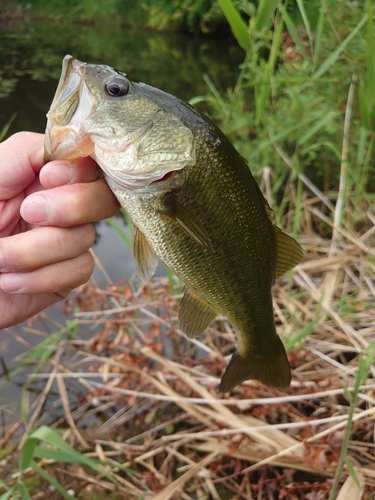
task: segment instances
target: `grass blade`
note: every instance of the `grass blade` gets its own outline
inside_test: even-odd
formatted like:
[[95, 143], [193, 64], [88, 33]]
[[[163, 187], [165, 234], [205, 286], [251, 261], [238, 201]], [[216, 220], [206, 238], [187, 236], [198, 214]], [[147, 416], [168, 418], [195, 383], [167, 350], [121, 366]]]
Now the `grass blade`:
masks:
[[111, 227], [116, 231], [126, 244], [127, 246], [131, 248], [132, 247], [131, 238], [130, 239], [127, 235], [119, 226], [114, 220], [113, 218], [107, 218], [106, 221], [110, 227]]
[[268, 23], [278, 4], [278, 0], [261, 0], [259, 4], [255, 19], [254, 26], [255, 31], [260, 31], [266, 27]]
[[368, 15], [366, 14], [357, 25], [353, 30], [347, 37], [330, 55], [322, 64], [318, 69], [313, 76], [313, 78], [319, 78], [325, 74], [335, 63], [337, 61], [341, 54], [360, 31], [363, 27], [367, 21]]
[[283, 19], [287, 28], [288, 32], [301, 53], [303, 57], [306, 61], [311, 59], [310, 58], [307, 54], [304, 46], [301, 41], [294, 24], [292, 20], [283, 5], [280, 6], [280, 10]]
[[231, 0], [217, 0], [224, 14], [239, 45], [247, 52], [250, 48], [250, 40], [247, 26], [234, 6]]
[[319, 56], [322, 39], [322, 35], [324, 26], [325, 16], [325, 8], [326, 0], [322, 0], [320, 4], [318, 19], [315, 32], [315, 41], [313, 50], [313, 54], [314, 66], [317, 59], [318, 61]]
[[73, 496], [69, 494], [61, 484], [52, 476], [48, 473], [42, 468], [34, 461], [32, 461], [31, 465], [32, 469], [36, 472], [44, 479], [52, 485], [65, 499], [70, 500], [77, 500]]
[[365, 129], [370, 130], [371, 126], [370, 111], [368, 103], [368, 99], [366, 90], [362, 80], [360, 80], [359, 85], [359, 89], [358, 94], [360, 114], [361, 123], [362, 125]]
[[9, 490], [0, 496], [0, 500], [8, 500], [13, 494], [14, 491], [13, 488]]
[[307, 33], [310, 45], [311, 50], [312, 48], [312, 35], [310, 23], [303, 3], [302, 0], [296, 0], [305, 28]]
[[22, 449], [20, 457], [20, 470], [24, 470], [30, 466], [30, 463], [34, 454], [34, 451], [37, 443], [37, 439], [29, 437], [26, 441]]
[[14, 113], [8, 121], [0, 131], [0, 142], [3, 140], [9, 129], [12, 123], [17, 115], [17, 113]]
[[[352, 466], [350, 467], [348, 463], [347, 464], [348, 470], [350, 471], [350, 475], [345, 482], [342, 487], [336, 500], [348, 500], [346, 499], [355, 500], [361, 500], [362, 498], [364, 486], [364, 479], [363, 475]], [[355, 475], [353, 478], [353, 473]]]
[[298, 145], [302, 146], [307, 141], [320, 130], [330, 122], [337, 116], [337, 112], [334, 110], [332, 110], [324, 116], [321, 119], [317, 120], [315, 124], [298, 140]]
[[264, 69], [263, 82], [262, 88], [260, 93], [256, 100], [256, 124], [260, 123], [265, 111], [267, 103], [269, 100], [271, 89], [271, 77], [274, 72], [275, 64], [276, 66], [277, 56], [281, 41], [282, 33], [284, 26], [283, 19], [278, 16], [275, 27], [275, 31], [272, 44], [268, 62]]
[[19, 493], [22, 500], [30, 500], [30, 497], [26, 487], [22, 481], [19, 481], [17, 484], [17, 488]]
[[[96, 461], [81, 454], [64, 441], [58, 434], [58, 433], [46, 426], [42, 426], [32, 433], [30, 435], [25, 444], [30, 440], [36, 440], [33, 449], [33, 455], [35, 450], [36, 441], [39, 440], [43, 441], [65, 452], [64, 457], [66, 457], [66, 454], [70, 455], [70, 459], [71, 463], [79, 462], [92, 468], [99, 473], [107, 477], [108, 479], [117, 484], [114, 478], [98, 465], [97, 461]], [[30, 453], [27, 449], [27, 457], [31, 456]], [[42, 450], [39, 446], [38, 453]]]

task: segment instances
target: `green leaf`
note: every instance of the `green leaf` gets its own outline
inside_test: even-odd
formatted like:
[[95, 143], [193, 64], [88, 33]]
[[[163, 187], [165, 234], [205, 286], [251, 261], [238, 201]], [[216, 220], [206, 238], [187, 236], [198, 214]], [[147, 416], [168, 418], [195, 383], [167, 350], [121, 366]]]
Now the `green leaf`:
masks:
[[48, 448], [41, 446], [36, 446], [34, 452], [33, 457], [38, 458], [43, 458], [56, 461], [56, 462], [73, 463], [78, 463], [87, 464], [87, 459], [82, 455], [73, 457], [70, 452], [63, 451], [60, 449]]
[[313, 40], [310, 23], [304, 6], [303, 0], [296, 0], [305, 28], [307, 33], [311, 49], [312, 47], [312, 38]]
[[302, 146], [305, 142], [309, 139], [321, 129], [328, 123], [334, 119], [337, 115], [337, 112], [334, 110], [332, 110], [329, 112], [324, 116], [320, 119], [316, 121], [314, 125], [298, 140], [298, 145]]
[[310, 61], [310, 58], [307, 54], [304, 46], [301, 41], [294, 24], [292, 20], [283, 5], [280, 6], [280, 10], [283, 19], [287, 28], [288, 32], [296, 45], [300, 51], [303, 57], [306, 61]]
[[0, 500], [8, 500], [11, 496], [12, 495], [13, 495], [14, 490], [13, 488], [9, 490], [5, 493], [4, 493], [0, 496]]
[[8, 131], [10, 126], [17, 115], [17, 113], [14, 113], [8, 121], [0, 131], [0, 142], [3, 140]]
[[30, 497], [26, 487], [22, 481], [19, 481], [17, 484], [17, 488], [22, 500], [30, 500]]
[[315, 40], [313, 53], [314, 65], [317, 60], [318, 60], [319, 56], [322, 39], [322, 37], [324, 26], [326, 7], [326, 0], [321, 0], [319, 10], [319, 14], [317, 23], [315, 31]]
[[271, 92], [271, 75], [273, 75], [281, 42], [282, 34], [284, 26], [284, 22], [283, 19], [280, 19], [276, 26], [276, 30], [274, 35], [270, 53], [268, 61], [264, 68], [263, 73], [263, 83], [260, 91], [256, 98], [256, 116], [255, 120], [256, 126], [260, 124], [263, 116], [265, 113], [267, 102], [269, 101]]
[[74, 497], [67, 492], [56, 479], [39, 466], [38, 466], [36, 462], [32, 461], [31, 465], [32, 469], [36, 472], [44, 479], [50, 483], [64, 498], [68, 500], [76, 500], [75, 497]]
[[[115, 484], [118, 484], [114, 477], [105, 471], [97, 462], [97, 461], [83, 455], [68, 444], [53, 430], [46, 426], [42, 426], [35, 431], [31, 433], [29, 438], [26, 442], [24, 446], [26, 445], [27, 441], [31, 439], [40, 440], [56, 447], [63, 452], [62, 456], [66, 462], [67, 460], [67, 454], [71, 456], [70, 461], [72, 463], [78, 462], [87, 465], [99, 473], [102, 474]], [[38, 454], [41, 458], [42, 456], [41, 452], [42, 448], [38, 446]], [[34, 453], [35, 446], [34, 445], [33, 451]]]
[[21, 451], [20, 460], [20, 470], [22, 471], [29, 467], [31, 462], [38, 439], [36, 438], [29, 437], [24, 444]]
[[270, 72], [270, 68], [268, 63], [265, 67], [263, 75], [263, 83], [261, 89], [259, 93], [256, 97], [256, 123], [258, 126], [261, 121], [264, 110], [266, 106], [267, 101], [271, 91]]
[[313, 78], [319, 78], [325, 74], [328, 70], [332, 68], [332, 67], [338, 59], [343, 51], [345, 50], [348, 45], [364, 26], [367, 20], [368, 16], [366, 14], [357, 25], [353, 30], [347, 37], [327, 58], [318, 69], [313, 76]]
[[278, 0], [260, 0], [254, 23], [254, 30], [259, 31], [266, 27], [278, 4]]
[[292, 338], [288, 340], [285, 347], [287, 352], [288, 352], [294, 348], [296, 344], [300, 342], [308, 335], [313, 331], [316, 325], [323, 319], [324, 315], [325, 314], [321, 314], [308, 324], [297, 334]]
[[247, 52], [250, 48], [250, 40], [247, 26], [234, 6], [231, 0], [217, 0], [224, 14], [239, 45]]
[[345, 464], [351, 477], [354, 481], [359, 489], [360, 488], [361, 488], [360, 480], [359, 479], [356, 471], [352, 462], [349, 457], [346, 457], [345, 460]]
[[113, 218], [110, 218], [106, 219], [106, 221], [110, 227], [112, 227], [119, 235], [124, 241], [125, 242], [127, 246], [131, 247], [131, 240], [126, 234], [116, 223]]
[[359, 99], [360, 117], [362, 126], [368, 130], [370, 129], [371, 125], [370, 117], [369, 106], [368, 100], [365, 88], [362, 79], [359, 83], [359, 91], [358, 95]]

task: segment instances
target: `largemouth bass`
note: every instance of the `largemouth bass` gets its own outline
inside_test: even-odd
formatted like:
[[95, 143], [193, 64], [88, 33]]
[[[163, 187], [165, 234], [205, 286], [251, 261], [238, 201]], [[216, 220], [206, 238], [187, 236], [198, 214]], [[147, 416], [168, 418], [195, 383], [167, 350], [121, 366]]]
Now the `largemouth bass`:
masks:
[[295, 240], [275, 226], [272, 211], [262, 194], [244, 159], [215, 125], [188, 104], [158, 89], [129, 79], [125, 74], [105, 65], [86, 64], [66, 55], [64, 59], [60, 81], [47, 118], [45, 147], [46, 159], [74, 159], [80, 156], [91, 156], [103, 170], [107, 183], [134, 224], [133, 253], [140, 279], [147, 282], [155, 271], [159, 258], [185, 283], [185, 292], [180, 305], [178, 320], [182, 331], [189, 337], [195, 337], [204, 331], [220, 312], [225, 314], [233, 325], [239, 344], [221, 380], [220, 390], [226, 392], [245, 380], [256, 379], [272, 387], [287, 387], [290, 383], [290, 369], [284, 347], [275, 330], [271, 290], [276, 279], [299, 262], [303, 252]]

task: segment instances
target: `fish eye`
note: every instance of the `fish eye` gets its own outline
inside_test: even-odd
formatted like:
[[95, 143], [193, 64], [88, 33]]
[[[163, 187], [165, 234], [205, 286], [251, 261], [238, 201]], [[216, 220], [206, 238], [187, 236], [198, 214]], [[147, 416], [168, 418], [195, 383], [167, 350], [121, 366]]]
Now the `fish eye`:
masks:
[[126, 95], [129, 91], [129, 84], [128, 80], [121, 78], [116, 78], [105, 84], [105, 91], [107, 95], [114, 97], [120, 97]]

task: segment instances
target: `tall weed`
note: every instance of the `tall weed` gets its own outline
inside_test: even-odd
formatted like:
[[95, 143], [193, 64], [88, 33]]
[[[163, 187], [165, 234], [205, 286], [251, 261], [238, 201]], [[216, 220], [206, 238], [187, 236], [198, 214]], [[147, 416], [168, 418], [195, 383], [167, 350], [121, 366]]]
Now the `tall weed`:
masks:
[[[210, 81], [211, 95], [207, 98], [213, 106], [215, 114], [239, 151], [248, 159], [252, 170], [260, 175], [263, 167], [269, 166], [273, 174], [272, 202], [276, 205], [282, 204], [283, 198], [293, 196], [288, 184], [303, 173], [330, 197], [332, 192], [338, 190], [343, 161], [346, 167], [345, 204], [350, 194], [350, 203], [356, 205], [371, 198], [370, 192], [375, 189], [370, 173], [374, 171], [373, 162], [373, 135], [371, 131], [375, 101], [375, 76], [373, 14], [372, 1], [348, 4], [342, 0], [321, 0], [313, 14], [304, 1], [296, 0], [297, 10], [288, 8], [288, 2], [260, 2], [247, 27], [248, 44], [244, 43], [243, 24], [241, 28], [241, 38], [234, 32], [240, 45], [248, 48], [238, 76], [237, 84], [224, 95], [217, 92]], [[348, 93], [353, 80], [355, 85], [351, 107], [350, 137], [346, 139], [346, 153], [343, 159], [344, 124]], [[219, 0], [227, 5], [223, 11], [226, 17], [229, 4], [234, 5], [230, 0]], [[293, 231], [298, 229], [299, 221], [294, 218]], [[297, 206], [302, 199], [296, 198], [293, 203]], [[296, 195], [302, 195], [297, 186]]]

